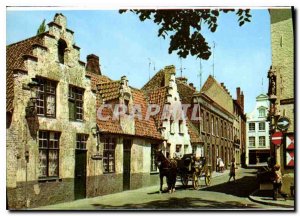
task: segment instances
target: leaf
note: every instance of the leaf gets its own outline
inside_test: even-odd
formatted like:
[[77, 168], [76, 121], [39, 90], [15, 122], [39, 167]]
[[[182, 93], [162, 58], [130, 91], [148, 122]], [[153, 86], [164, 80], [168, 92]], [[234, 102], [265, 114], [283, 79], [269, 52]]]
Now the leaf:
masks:
[[239, 27], [240, 26], [244, 25], [244, 21], [242, 21], [239, 23]]

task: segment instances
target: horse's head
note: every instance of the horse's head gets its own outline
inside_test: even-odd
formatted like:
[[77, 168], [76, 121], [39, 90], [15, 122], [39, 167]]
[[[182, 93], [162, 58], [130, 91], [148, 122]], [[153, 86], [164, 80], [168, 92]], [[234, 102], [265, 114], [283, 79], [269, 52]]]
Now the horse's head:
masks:
[[162, 152], [162, 150], [156, 150], [155, 153], [155, 163], [159, 168], [161, 166], [164, 156]]

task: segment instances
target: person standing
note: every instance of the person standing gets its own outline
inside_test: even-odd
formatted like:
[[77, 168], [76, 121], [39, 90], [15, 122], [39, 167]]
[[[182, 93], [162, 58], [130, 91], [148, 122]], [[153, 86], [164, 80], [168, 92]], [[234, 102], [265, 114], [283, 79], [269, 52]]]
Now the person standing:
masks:
[[180, 160], [182, 158], [182, 154], [181, 154], [179, 146], [176, 146], [176, 150], [173, 155], [173, 158], [177, 160]]
[[216, 165], [216, 172], [219, 172], [220, 170], [220, 158], [221, 157], [217, 156]]
[[282, 183], [282, 175], [280, 170], [280, 166], [281, 165], [278, 164], [274, 165], [273, 172], [274, 177], [273, 184], [273, 200], [277, 200], [278, 192], [286, 201], [287, 195], [288, 194], [286, 194], [281, 191]]
[[219, 170], [222, 174], [224, 170], [224, 163], [222, 159], [220, 157], [219, 164]]
[[229, 178], [228, 182], [230, 182], [230, 181], [233, 176], [234, 182], [236, 182], [235, 175], [235, 158], [232, 158], [230, 166]]

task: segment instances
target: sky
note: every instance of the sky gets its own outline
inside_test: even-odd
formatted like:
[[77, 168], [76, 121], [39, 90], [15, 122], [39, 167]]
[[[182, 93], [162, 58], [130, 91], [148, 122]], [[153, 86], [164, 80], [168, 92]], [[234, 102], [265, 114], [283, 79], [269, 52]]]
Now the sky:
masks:
[[[59, 8], [59, 10], [40, 10], [28, 8], [9, 8], [6, 12], [6, 45], [34, 36], [44, 18], [47, 24], [52, 21], [56, 13], [63, 13], [67, 19], [67, 28], [74, 30], [75, 42], [81, 49], [81, 60], [86, 62], [86, 56], [92, 53], [99, 56], [102, 73], [117, 81], [121, 76], [126, 75], [131, 86], [140, 88], [158, 71], [168, 65], [176, 65], [176, 76], [184, 75], [199, 91], [200, 85], [200, 60], [192, 56], [180, 60], [176, 53], [168, 54], [169, 40], [157, 37], [158, 26], [149, 20], [141, 22], [137, 16], [131, 13], [119, 14], [117, 10], [66, 10]], [[267, 9], [251, 9], [252, 21], [240, 27], [237, 21], [238, 17], [234, 13], [220, 14], [218, 21], [218, 28], [216, 32], [212, 33], [205, 28], [202, 33], [211, 47], [215, 42], [214, 59], [212, 54], [209, 60], [202, 60], [202, 86], [209, 75], [214, 75], [219, 83], [223, 82], [235, 100], [236, 97], [236, 87], [240, 87], [244, 94], [245, 102], [245, 113], [251, 112], [255, 106], [255, 98], [262, 93], [266, 93], [268, 88], [267, 73], [271, 65], [270, 22], [269, 14]]]

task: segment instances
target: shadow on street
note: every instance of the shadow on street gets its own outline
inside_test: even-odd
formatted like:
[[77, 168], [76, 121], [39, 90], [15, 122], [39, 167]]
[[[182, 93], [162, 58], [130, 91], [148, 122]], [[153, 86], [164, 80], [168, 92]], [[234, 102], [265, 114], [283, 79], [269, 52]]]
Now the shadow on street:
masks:
[[200, 190], [207, 191], [218, 192], [232, 195], [240, 197], [249, 197], [247, 196], [259, 187], [259, 185], [255, 176], [246, 176], [244, 177], [239, 179], [238, 178], [234, 184], [233, 179], [231, 179], [231, 182], [227, 182], [220, 184], [212, 186], [202, 189]]
[[[161, 210], [170, 210], [183, 209], [186, 211], [190, 210], [194, 210], [203, 208], [208, 209], [231, 209], [236, 208], [234, 209], [249, 208], [256, 208], [254, 204], [249, 205], [248, 203], [247, 207], [245, 204], [238, 202], [230, 201], [226, 202], [220, 202], [216, 201], [206, 200], [202, 198], [194, 198], [188, 197], [178, 198], [172, 197], [167, 200], [157, 200], [146, 203], [135, 204], [115, 205], [110, 205], [96, 204], [98, 203], [91, 204], [97, 209], [119, 209], [146, 210], [154, 209]], [[200, 203], [201, 205], [198, 204]]]

